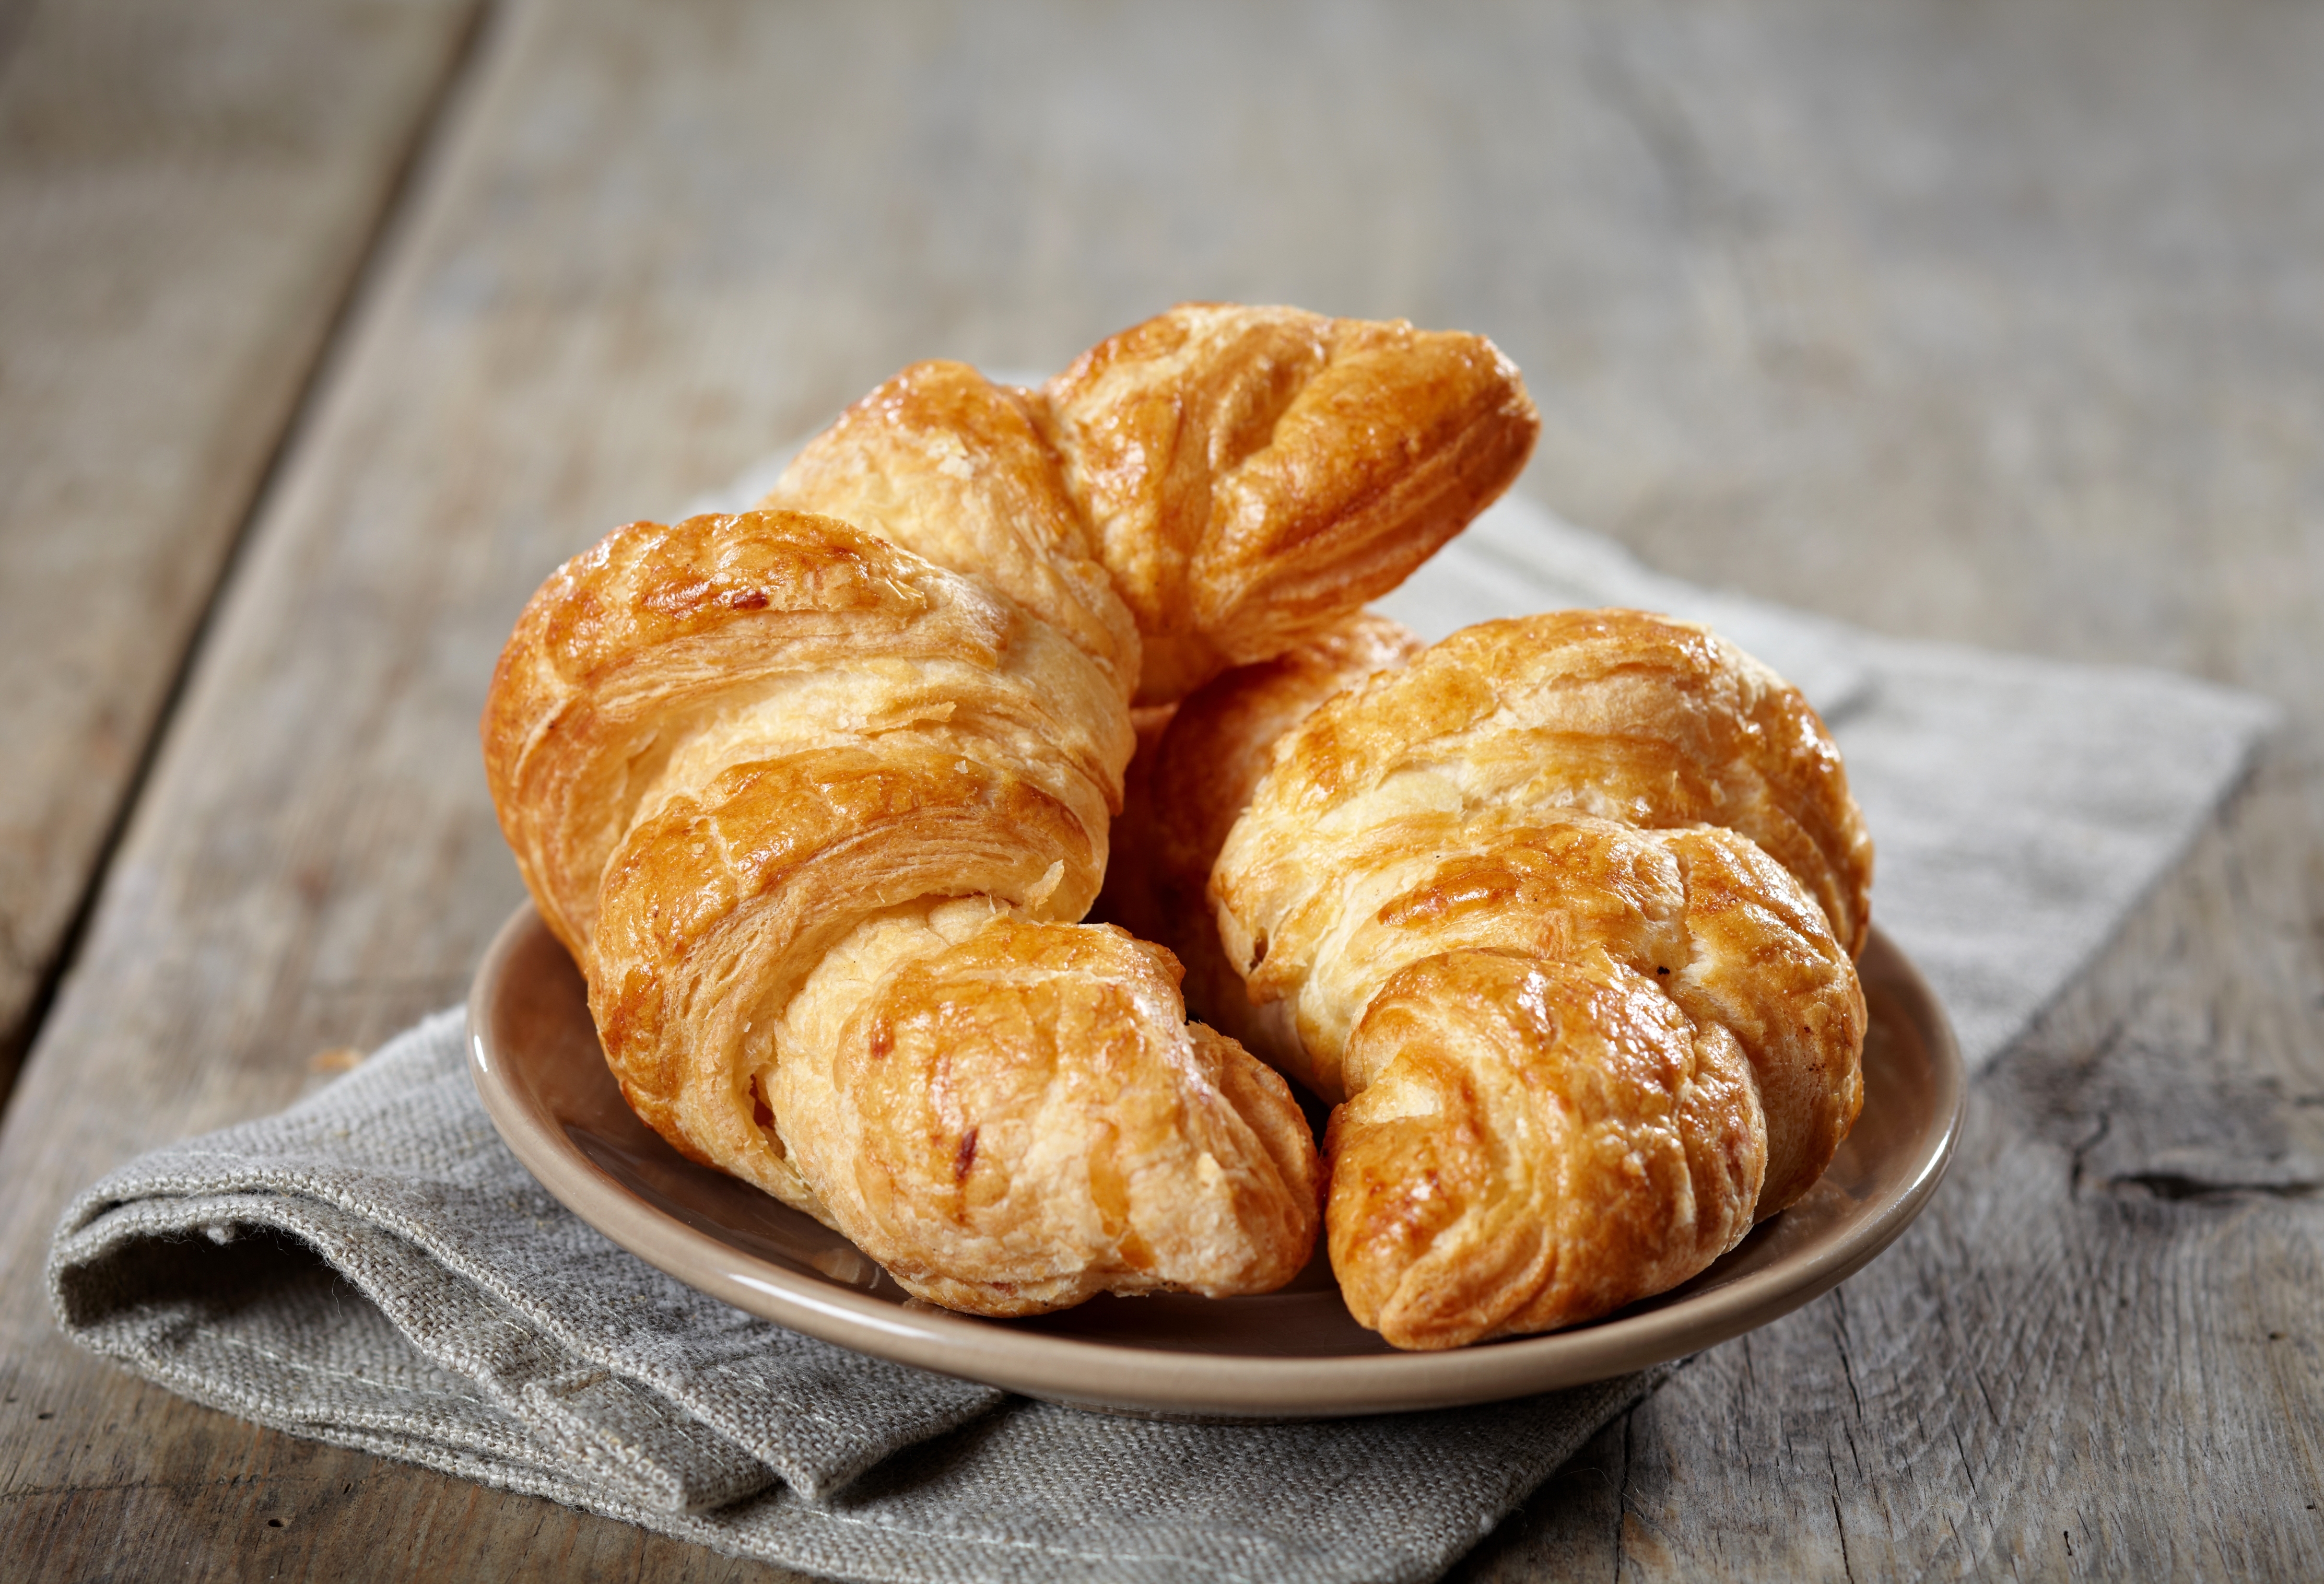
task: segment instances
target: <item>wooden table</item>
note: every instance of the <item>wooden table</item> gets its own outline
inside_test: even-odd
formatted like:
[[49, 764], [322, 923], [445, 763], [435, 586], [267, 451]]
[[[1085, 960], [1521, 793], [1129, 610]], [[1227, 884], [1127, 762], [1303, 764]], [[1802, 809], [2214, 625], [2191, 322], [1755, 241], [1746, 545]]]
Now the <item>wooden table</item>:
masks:
[[24, 1051], [0, 1144], [0, 1575], [51, 1578], [778, 1576], [599, 1518], [260, 1430], [144, 1386], [59, 1339], [37, 1274], [51, 1224], [74, 1190], [152, 1143], [277, 1108], [419, 1012], [453, 1001], [519, 887], [486, 807], [473, 728], [492, 658], [523, 598], [553, 563], [620, 520], [666, 512], [916, 356], [1042, 367], [1181, 297], [1268, 299], [1487, 331], [1523, 364], [1547, 422], [1526, 488], [1660, 565], [1894, 631], [2197, 672], [2274, 695], [2292, 719], [2236, 800], [2035, 1030], [1977, 1082], [1961, 1154], [1932, 1211], [1875, 1267], [1791, 1319], [1711, 1352], [1593, 1444], [1463, 1564], [1462, 1577], [2324, 1574], [2324, 9], [2248, 0], [1557, 5], [844, 5], [436, 0], [12, 0], [0, 16], [0, 1071]]

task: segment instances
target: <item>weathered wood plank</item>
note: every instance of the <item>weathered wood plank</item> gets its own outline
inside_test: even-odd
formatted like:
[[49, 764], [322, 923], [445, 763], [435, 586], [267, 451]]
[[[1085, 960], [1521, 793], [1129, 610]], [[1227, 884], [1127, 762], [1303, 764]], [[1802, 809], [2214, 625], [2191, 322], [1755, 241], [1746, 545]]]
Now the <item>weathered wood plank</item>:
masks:
[[[1665, 566], [1904, 631], [2189, 668], [2277, 692], [2299, 714], [2249, 794], [2026, 1046], [1982, 1081], [1955, 1180], [1905, 1243], [1830, 1300], [1706, 1357], [1592, 1447], [1471, 1561], [1474, 1578], [1675, 1573], [2317, 1571], [2314, 1197], [2324, 973], [2324, 711], [2314, 636], [2324, 615], [2324, 415], [2312, 305], [2324, 283], [2324, 128], [2304, 97], [2324, 13], [2254, 4], [2178, 10], [2087, 0], [1973, 11], [1931, 4], [1409, 9], [687, 6], [525, 5], [493, 41], [475, 99], [258, 530], [0, 1141], [0, 1263], [32, 1269], [57, 1205], [80, 1183], [152, 1141], [278, 1106], [312, 1080], [304, 1059], [451, 999], [517, 888], [485, 811], [472, 728], [490, 658], [523, 596], [555, 558], [623, 517], [664, 511], [914, 355], [1041, 364], [1181, 295], [1258, 297], [1484, 328], [1525, 364], [1550, 423], [1534, 485], [1569, 515], [1626, 533]], [[134, 1576], [162, 1556], [224, 1579], [271, 1561], [320, 1575], [769, 1575], [558, 1508], [264, 1433], [140, 1386], [63, 1346], [26, 1282], [1, 1294], [0, 1551], [61, 1576]]]
[[400, 171], [466, 32], [475, 0], [349, 0], [289, 7], [242, 0], [81, 0], [0, 12], [0, 1098], [7, 1092], [34, 1004], [80, 904], [209, 596]]

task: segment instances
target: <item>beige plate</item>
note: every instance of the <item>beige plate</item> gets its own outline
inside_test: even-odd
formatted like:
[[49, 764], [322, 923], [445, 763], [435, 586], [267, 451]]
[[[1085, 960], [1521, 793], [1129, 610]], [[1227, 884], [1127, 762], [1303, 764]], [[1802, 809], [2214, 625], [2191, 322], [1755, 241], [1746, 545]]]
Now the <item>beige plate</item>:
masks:
[[1815, 1189], [1689, 1284], [1588, 1327], [1440, 1353], [1397, 1353], [1353, 1322], [1321, 1256], [1286, 1290], [1262, 1296], [1214, 1301], [1188, 1296], [1098, 1299], [1056, 1315], [1004, 1322], [956, 1314], [918, 1303], [839, 1235], [737, 1180], [685, 1161], [626, 1109], [602, 1056], [576, 968], [528, 904], [504, 926], [479, 971], [469, 1002], [471, 1071], [488, 1111], [510, 1147], [549, 1192], [615, 1242], [678, 1278], [754, 1314], [860, 1351], [1060, 1403], [1169, 1418], [1296, 1419], [1421, 1409], [1505, 1399], [1603, 1378], [1702, 1349], [1807, 1303], [1861, 1267], [1904, 1229], [1936, 1188], [1954, 1147], [1964, 1091], [1958, 1049], [1935, 999], [1906, 958], [1876, 929], [1859, 968], [1871, 1012], [1863, 1117]]

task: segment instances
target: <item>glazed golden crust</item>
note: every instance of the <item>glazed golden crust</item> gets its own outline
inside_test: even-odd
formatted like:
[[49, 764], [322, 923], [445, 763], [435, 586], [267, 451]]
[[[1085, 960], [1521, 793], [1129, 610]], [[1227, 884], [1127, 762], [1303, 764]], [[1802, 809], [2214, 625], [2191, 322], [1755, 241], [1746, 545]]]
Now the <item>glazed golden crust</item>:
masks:
[[1654, 982], [1599, 959], [1544, 961], [1491, 952], [1457, 951], [1422, 959], [1393, 976], [1361, 1028], [1379, 1075], [1333, 1116], [1330, 1253], [1351, 1312], [1403, 1348], [1443, 1348], [1489, 1336], [1552, 1330], [1674, 1285], [1708, 1265], [1748, 1230], [1764, 1153], [1758, 1098], [1733, 1042], [1701, 1036]]
[[[503, 831], [547, 920], [577, 958], [594, 926], [600, 879], [641, 811], [708, 782], [735, 757], [766, 747], [877, 737], [882, 743], [1007, 744], [1019, 773], [1067, 806], [1093, 834], [1093, 863], [1071, 875], [1066, 895], [1085, 907], [1102, 869], [1102, 834], [1130, 741], [1115, 680], [1046, 624], [1033, 623], [986, 590], [837, 520], [795, 514], [754, 514], [624, 527], [556, 571], [527, 606], [498, 663], [483, 722], [486, 768]], [[886, 685], [867, 693], [855, 685], [867, 659]]]
[[932, 361], [910, 366], [857, 402], [806, 447], [759, 507], [817, 512], [850, 521], [936, 564], [979, 576], [1097, 658], [1128, 691], [1137, 684], [1140, 653], [1137, 627], [1095, 552], [1093, 536], [1067, 493], [1058, 458], [1033, 426], [1028, 393], [993, 385], [968, 364]]
[[[1861, 948], [1869, 916], [1871, 849], [1834, 744], [1798, 691], [1701, 626], [1629, 611], [1568, 611], [1477, 625], [1452, 635], [1409, 668], [1384, 674], [1320, 707], [1278, 751], [1276, 763], [1225, 851], [1251, 833], [1231, 884], [1220, 876], [1221, 927], [1229, 948], [1253, 975], [1256, 999], [1276, 999], [1313, 946], [1301, 923], [1286, 916], [1268, 934], [1268, 964], [1251, 965], [1255, 939], [1237, 939], [1231, 918], [1280, 916], [1294, 890], [1308, 896], [1296, 854], [1280, 868], [1256, 839], [1271, 825], [1371, 826], [1382, 819], [1475, 809], [1508, 817], [1564, 810], [1653, 828], [1710, 823], [1738, 830], [1768, 852], [1815, 898], [1851, 959]], [[1311, 1048], [1345, 1036], [1302, 1028]]]
[[1173, 701], [1228, 668], [1270, 658], [1397, 585], [1494, 499], [1524, 468], [1539, 420], [1516, 369], [1486, 338], [1455, 332], [1420, 332], [1406, 323], [1335, 319], [1288, 308], [1186, 303], [1098, 345], [1042, 388], [1035, 417], [1064, 462], [1065, 477], [1147, 642], [1140, 703]]
[[1828, 736], [1794, 689], [1701, 628], [1635, 612], [1595, 611], [1482, 624], [1333, 696], [1282, 740], [1220, 851], [1211, 879], [1222, 948], [1241, 974], [1261, 1028], [1296, 1048], [1286, 1065], [1333, 1101], [1326, 1227], [1335, 1268], [1353, 1312], [1400, 1347], [1437, 1347], [1578, 1322], [1683, 1280], [1813, 1184], [1857, 1116], [1865, 1008], [1850, 958], [1868, 923], [1870, 849]]
[[[835, 1224], [926, 1296], [989, 1313], [1022, 1313], [1111, 1290], [1242, 1291], [1279, 1285], [1304, 1264], [1315, 1232], [1318, 1170], [1288, 1091], [1240, 1045], [1186, 1028], [1168, 954], [1077, 920], [1096, 893], [1131, 736], [1122, 677], [1065, 634], [984, 586], [835, 519], [770, 511], [624, 529], [552, 576], [523, 615], [503, 658], [485, 717], [487, 766], [506, 832], [544, 912], [577, 952], [609, 1063], [632, 1108], [674, 1145]], [[974, 1135], [982, 1177], [927, 1172], [930, 1116], [890, 1102], [908, 1070]], [[1059, 1177], [1053, 1156], [1080, 1163], [1080, 1178]]]
[[[830, 956], [786, 1016], [785, 1036], [801, 1055], [779, 1068], [772, 1101], [777, 1117], [820, 1119], [794, 1135], [798, 1167], [820, 1185], [839, 1225], [864, 1229], [858, 1243], [921, 1296], [987, 1313], [1029, 1313], [1079, 1302], [1099, 1292], [1136, 1293], [1170, 1286], [1213, 1295], [1268, 1290], [1296, 1275], [1314, 1242], [1319, 1176], [1314, 1144], [1283, 1081], [1231, 1042], [1185, 1018], [1168, 953], [1106, 926], [1044, 924], [987, 911], [972, 900], [935, 913], [876, 919]], [[902, 961], [869, 996], [853, 993], [863, 962]]]
[[1037, 391], [995, 387], [965, 364], [915, 364], [856, 403], [798, 457], [761, 506], [825, 513], [860, 524], [940, 565], [981, 576], [1135, 682], [1139, 704], [1175, 702], [1224, 669], [1281, 654], [1399, 583], [1512, 483], [1531, 452], [1539, 420], [1516, 368], [1484, 337], [1272, 308], [1185, 303], [1100, 344]]

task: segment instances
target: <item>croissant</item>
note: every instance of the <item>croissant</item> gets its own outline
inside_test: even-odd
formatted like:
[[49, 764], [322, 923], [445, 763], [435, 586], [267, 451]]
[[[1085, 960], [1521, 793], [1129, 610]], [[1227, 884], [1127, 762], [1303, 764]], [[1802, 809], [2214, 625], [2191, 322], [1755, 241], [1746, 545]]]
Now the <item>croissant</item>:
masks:
[[[1687, 1279], [1814, 1183], [1858, 1113], [1866, 1010], [1852, 963], [1868, 931], [1871, 850], [1831, 739], [1797, 691], [1705, 630], [1661, 617], [1610, 611], [1557, 613], [1467, 629], [1398, 667], [1415, 640], [1369, 617], [1291, 658], [1222, 677], [1184, 704], [1155, 742], [1146, 823], [1123, 833], [1149, 850], [1155, 898], [1183, 897], [1204, 870], [1216, 912], [1216, 956], [1243, 984], [1204, 1011], [1332, 1102], [1326, 1229], [1331, 1260], [1352, 1313], [1399, 1348], [1440, 1348], [1579, 1323]], [[1179, 938], [1201, 985], [1206, 945]]]
[[1134, 701], [1143, 706], [1176, 701], [1225, 668], [1273, 658], [1397, 585], [1508, 486], [1528, 458], [1540, 422], [1516, 368], [1486, 337], [1418, 330], [1406, 323], [1335, 319], [1290, 308], [1185, 303], [1093, 346], [1038, 391], [996, 388], [964, 364], [918, 364], [861, 401], [797, 459], [762, 505], [820, 511], [863, 525], [943, 566], [981, 576], [1089, 644], [1120, 640], [1096, 611], [1098, 577], [1048, 569], [1059, 547], [1096, 562], [1143, 640]]
[[607, 1060], [632, 1109], [686, 1155], [739, 1175], [842, 1230], [919, 1297], [991, 1315], [1038, 1312], [1108, 1291], [1262, 1292], [1296, 1275], [1314, 1242], [1320, 1172], [1311, 1135], [1284, 1082], [1232, 1040], [1185, 1019], [1175, 958], [1115, 927], [1077, 924], [1099, 889], [1140, 689], [1167, 693], [1334, 618], [1465, 522], [1521, 465], [1534, 420], [1514, 372], [1486, 343], [1268, 309], [1184, 309], [1103, 345], [1040, 391], [997, 388], [962, 364], [920, 364], [872, 393], [805, 450], [757, 511], [622, 528], [555, 573], [527, 608], [500, 659], [484, 720], [486, 769], [503, 830], [544, 917], [582, 965]]

